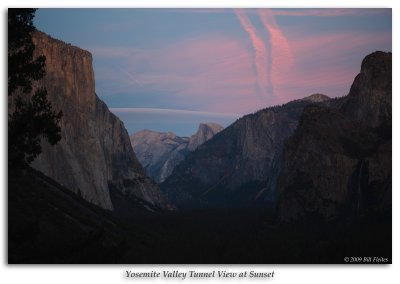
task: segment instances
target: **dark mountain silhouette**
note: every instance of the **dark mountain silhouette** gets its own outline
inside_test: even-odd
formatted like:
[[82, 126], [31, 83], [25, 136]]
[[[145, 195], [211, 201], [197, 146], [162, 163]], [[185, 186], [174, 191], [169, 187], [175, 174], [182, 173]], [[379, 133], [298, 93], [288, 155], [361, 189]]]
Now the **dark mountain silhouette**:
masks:
[[303, 99], [290, 102], [284, 105], [264, 109], [255, 113], [243, 117], [202, 145], [195, 151], [191, 153], [175, 168], [172, 174], [161, 186], [162, 190], [172, 202], [181, 208], [212, 208], [267, 207], [273, 205], [275, 198], [275, 191], [277, 179], [279, 175], [283, 145], [286, 138], [293, 134], [305, 106], [315, 103], [326, 101], [329, 97], [319, 94], [315, 94]]
[[391, 140], [392, 98], [391, 94], [392, 84], [392, 66], [391, 53], [376, 52], [369, 55], [363, 60], [360, 73], [355, 79], [348, 95], [334, 101], [306, 107], [300, 119], [300, 123], [295, 132], [287, 141], [285, 145], [282, 166], [278, 186], [279, 195], [277, 216], [282, 220], [288, 221], [311, 215], [324, 219], [333, 219], [341, 216], [374, 215], [385, 213], [389, 215], [391, 211], [392, 147]]

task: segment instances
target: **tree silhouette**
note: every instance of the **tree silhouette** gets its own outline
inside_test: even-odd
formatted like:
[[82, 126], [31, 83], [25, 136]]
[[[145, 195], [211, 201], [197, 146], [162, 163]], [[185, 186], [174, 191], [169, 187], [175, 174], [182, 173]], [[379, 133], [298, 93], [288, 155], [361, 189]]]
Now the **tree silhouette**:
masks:
[[62, 112], [56, 112], [52, 110], [51, 104], [47, 99], [47, 92], [45, 88], [38, 89], [31, 95], [33, 82], [42, 78], [45, 74], [45, 56], [40, 56], [34, 59], [33, 54], [35, 47], [33, 43], [31, 34], [36, 29], [32, 23], [36, 9], [8, 9], [8, 89], [9, 107], [8, 130], [8, 161], [10, 169], [21, 168], [27, 166], [41, 153], [41, 138], [46, 139], [51, 145], [55, 145], [61, 138], [61, 130], [59, 123], [62, 116]]

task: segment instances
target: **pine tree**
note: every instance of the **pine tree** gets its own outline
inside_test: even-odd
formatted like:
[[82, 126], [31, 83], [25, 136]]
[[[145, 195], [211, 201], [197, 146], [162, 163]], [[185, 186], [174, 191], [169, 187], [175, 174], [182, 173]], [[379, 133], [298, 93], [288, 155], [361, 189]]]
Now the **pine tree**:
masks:
[[47, 98], [47, 92], [45, 88], [37, 89], [32, 96], [32, 83], [42, 78], [45, 74], [45, 56], [40, 56], [33, 59], [34, 45], [32, 39], [32, 33], [35, 29], [33, 21], [36, 9], [19, 9], [8, 9], [8, 87], [9, 107], [8, 130], [8, 157], [9, 169], [18, 169], [28, 166], [41, 152], [41, 138], [46, 139], [51, 145], [55, 145], [61, 138], [61, 129], [59, 125], [62, 115], [61, 111], [55, 112]]

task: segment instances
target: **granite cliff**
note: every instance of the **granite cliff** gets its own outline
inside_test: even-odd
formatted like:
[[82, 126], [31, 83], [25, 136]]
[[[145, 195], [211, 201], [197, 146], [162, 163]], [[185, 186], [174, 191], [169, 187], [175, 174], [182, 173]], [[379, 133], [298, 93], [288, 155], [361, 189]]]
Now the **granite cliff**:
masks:
[[199, 146], [211, 138], [223, 129], [223, 127], [215, 123], [200, 123], [197, 132], [190, 137], [180, 137], [171, 132], [166, 133], [147, 130], [142, 130], [131, 135], [130, 138], [134, 151], [143, 167], [144, 167], [148, 175], [154, 179], [158, 183], [162, 182], [169, 176], [170, 176], [174, 168], [186, 157], [187, 153], [193, 151]]
[[271, 107], [243, 117], [188, 155], [175, 169], [172, 174], [161, 186], [164, 193], [178, 206], [184, 208], [256, 207], [255, 206], [265, 207], [274, 202], [276, 183], [280, 170], [280, 164], [284, 140], [293, 134], [304, 107], [310, 104], [325, 101], [330, 98], [320, 94], [316, 94], [306, 98], [290, 102], [282, 106]]
[[126, 196], [132, 196], [143, 202], [159, 208], [170, 208], [170, 205], [155, 183], [148, 178], [133, 151], [128, 134], [123, 124], [96, 95], [94, 75], [92, 64], [92, 57], [89, 52], [52, 38], [41, 32], [36, 32], [32, 35], [35, 46], [35, 55], [46, 55], [46, 76], [38, 82], [37, 87], [46, 86], [48, 93], [48, 97], [54, 108], [63, 112], [63, 116], [61, 121], [62, 137], [61, 141], [54, 147], [42, 142], [43, 152], [34, 162], [32, 166], [79, 195], [88, 201], [109, 210], [113, 210], [113, 205], [110, 195], [110, 188]]
[[190, 137], [188, 143], [188, 147], [187, 147], [189, 151], [193, 151], [199, 147], [199, 146], [212, 138], [218, 133], [224, 129], [222, 126], [216, 123], [200, 123], [197, 132]]
[[392, 66], [391, 53], [376, 52], [369, 55], [363, 60], [360, 73], [356, 77], [348, 95], [325, 104], [314, 106], [306, 107], [301, 117], [299, 125], [293, 136], [289, 138], [285, 145], [281, 173], [279, 178], [278, 189], [279, 194], [277, 206], [277, 217], [284, 222], [310, 217], [326, 220], [336, 219], [346, 215], [346, 218], [382, 214], [386, 213], [390, 215], [391, 209], [392, 146], [391, 142], [392, 90]]

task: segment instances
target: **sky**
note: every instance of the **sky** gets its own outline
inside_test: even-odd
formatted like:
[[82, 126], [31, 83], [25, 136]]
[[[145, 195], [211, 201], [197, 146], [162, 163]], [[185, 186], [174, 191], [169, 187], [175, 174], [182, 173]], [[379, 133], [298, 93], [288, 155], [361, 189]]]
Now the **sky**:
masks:
[[130, 134], [143, 129], [167, 132], [171, 131], [182, 136], [189, 136], [195, 132], [200, 122], [215, 122], [227, 126], [238, 118], [269, 106], [278, 105], [316, 93], [322, 93], [331, 97], [346, 96], [354, 79], [359, 72], [362, 59], [368, 54], [377, 50], [392, 51], [392, 13], [390, 9], [174, 9], [38, 9], [34, 23], [37, 28], [56, 38], [90, 51], [93, 57], [97, 94], [124, 123]]

